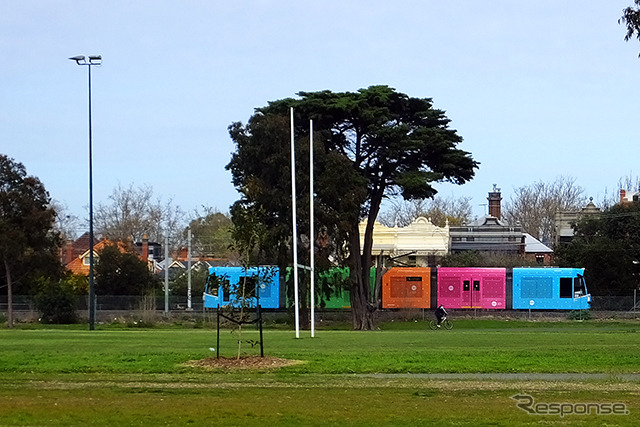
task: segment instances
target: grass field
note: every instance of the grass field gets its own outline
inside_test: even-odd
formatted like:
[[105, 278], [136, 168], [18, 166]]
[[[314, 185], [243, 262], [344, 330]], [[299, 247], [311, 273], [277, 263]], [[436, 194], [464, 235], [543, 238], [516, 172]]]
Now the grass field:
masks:
[[[292, 331], [265, 330], [265, 355], [302, 361], [303, 363], [274, 370], [210, 370], [185, 366], [185, 362], [215, 356], [216, 332], [209, 329], [116, 329], [103, 325], [94, 331], [72, 328], [0, 330], [0, 425], [146, 425], [150, 424], [249, 425], [522, 425], [543, 423], [550, 425], [637, 425], [640, 421], [640, 381], [626, 377], [640, 372], [640, 323], [634, 321], [522, 322], [487, 320], [459, 320], [453, 331], [429, 331], [424, 322], [386, 323], [375, 333], [320, 329], [313, 340], [305, 330], [297, 340]], [[590, 415], [533, 415], [517, 407], [512, 395], [531, 395], [541, 413], [562, 402], [569, 411], [579, 412], [591, 403]], [[235, 356], [238, 339], [227, 330], [220, 335], [222, 356]], [[596, 415], [596, 409], [616, 403], [622, 404], [629, 415]], [[514, 374], [553, 373], [558, 377], [541, 379], [530, 375], [528, 379]], [[503, 373], [500, 377], [479, 380], [474, 373]], [[245, 343], [242, 354], [258, 354], [259, 350]], [[242, 339], [257, 340], [257, 331], [245, 331]], [[459, 376], [433, 377], [424, 374], [459, 374]], [[565, 379], [564, 373], [584, 374]], [[591, 374], [606, 374], [595, 379]]]

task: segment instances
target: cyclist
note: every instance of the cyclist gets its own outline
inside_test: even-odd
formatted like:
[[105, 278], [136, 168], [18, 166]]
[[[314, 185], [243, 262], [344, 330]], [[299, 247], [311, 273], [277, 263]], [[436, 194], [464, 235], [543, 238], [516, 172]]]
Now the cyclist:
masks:
[[440, 328], [441, 326], [442, 321], [447, 317], [447, 313], [443, 305], [441, 303], [435, 311], [435, 315], [437, 320], [437, 327]]

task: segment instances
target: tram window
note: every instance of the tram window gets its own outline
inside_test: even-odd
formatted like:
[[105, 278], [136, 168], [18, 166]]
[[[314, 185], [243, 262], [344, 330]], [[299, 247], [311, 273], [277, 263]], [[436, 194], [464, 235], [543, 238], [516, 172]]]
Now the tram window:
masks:
[[473, 287], [474, 291], [479, 291], [480, 289], [480, 281], [474, 281], [473, 283]]
[[577, 276], [574, 280], [574, 291], [576, 296], [581, 296], [586, 294], [586, 289], [583, 276]]
[[572, 298], [573, 296], [573, 282], [572, 278], [560, 278], [560, 298]]
[[255, 293], [257, 281], [257, 278], [254, 276], [248, 276], [244, 277], [241, 277], [237, 286], [237, 298], [250, 298], [255, 297]]
[[218, 288], [217, 282], [213, 282], [212, 284], [209, 280], [207, 280], [206, 293], [213, 296], [218, 296], [219, 286]]
[[463, 291], [469, 291], [470, 289], [470, 281], [463, 281]]
[[223, 302], [229, 302], [230, 300], [230, 283], [228, 279], [223, 279], [221, 282], [222, 290]]

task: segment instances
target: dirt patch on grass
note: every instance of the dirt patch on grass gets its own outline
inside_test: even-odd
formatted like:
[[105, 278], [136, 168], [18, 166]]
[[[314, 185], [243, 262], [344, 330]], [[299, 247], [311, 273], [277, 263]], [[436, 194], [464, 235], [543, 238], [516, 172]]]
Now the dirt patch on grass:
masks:
[[255, 370], [276, 369], [288, 366], [291, 366], [303, 363], [303, 361], [286, 359], [267, 356], [263, 357], [255, 356], [242, 356], [239, 358], [213, 357], [185, 362], [184, 366], [219, 370], [217, 369], [232, 370]]

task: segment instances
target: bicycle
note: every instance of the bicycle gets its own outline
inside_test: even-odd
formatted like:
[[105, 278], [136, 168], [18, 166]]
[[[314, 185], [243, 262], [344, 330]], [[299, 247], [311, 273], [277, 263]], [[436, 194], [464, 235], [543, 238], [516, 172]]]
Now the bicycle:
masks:
[[[441, 323], [441, 326], [450, 331], [453, 327], [453, 323], [446, 317], [444, 317]], [[430, 329], [434, 330], [441, 329], [437, 327], [439, 326], [435, 320], [430, 320], [429, 325]]]

